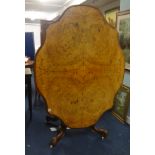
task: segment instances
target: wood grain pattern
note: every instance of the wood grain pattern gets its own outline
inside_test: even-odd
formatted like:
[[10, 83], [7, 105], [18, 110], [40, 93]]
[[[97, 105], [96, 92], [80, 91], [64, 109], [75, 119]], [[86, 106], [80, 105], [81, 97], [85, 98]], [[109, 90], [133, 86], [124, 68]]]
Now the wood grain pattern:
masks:
[[104, 112], [112, 107], [113, 103], [113, 98], [120, 86], [124, 75], [124, 58], [118, 42], [118, 35], [115, 29], [108, 25], [106, 21], [99, 11], [95, 8], [87, 6], [72, 6], [65, 11], [61, 18], [56, 22], [51, 24], [46, 31], [46, 39], [43, 45], [37, 53], [35, 61], [35, 80], [38, 89], [46, 100], [48, 108], [48, 112], [57, 116], [68, 126], [72, 128], [79, 128], [88, 127], [96, 123], [100, 117]]

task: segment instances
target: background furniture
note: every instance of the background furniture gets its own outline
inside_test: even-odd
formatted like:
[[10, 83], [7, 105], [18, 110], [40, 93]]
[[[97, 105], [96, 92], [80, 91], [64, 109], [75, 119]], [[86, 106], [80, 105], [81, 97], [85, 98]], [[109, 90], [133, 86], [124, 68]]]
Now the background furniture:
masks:
[[25, 82], [27, 90], [29, 105], [30, 117], [30, 121], [32, 118], [32, 92], [31, 83], [31, 79], [32, 73], [30, 68], [25, 68]]

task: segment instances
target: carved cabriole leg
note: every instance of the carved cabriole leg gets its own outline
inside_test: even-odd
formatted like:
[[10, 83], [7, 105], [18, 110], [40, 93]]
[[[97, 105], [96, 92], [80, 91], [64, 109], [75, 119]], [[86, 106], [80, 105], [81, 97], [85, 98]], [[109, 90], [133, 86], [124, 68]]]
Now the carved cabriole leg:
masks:
[[106, 129], [100, 128], [96, 128], [94, 124], [93, 126], [91, 126], [92, 131], [96, 132], [102, 136], [102, 139], [106, 138], [108, 131]]
[[48, 116], [47, 114], [46, 119], [46, 124], [52, 127], [54, 127], [58, 128], [58, 125], [57, 125], [53, 122], [58, 121], [58, 120], [59, 119], [53, 116]]
[[[58, 130], [57, 129], [57, 133], [55, 137], [53, 137], [50, 143], [50, 148], [52, 148], [62, 139], [65, 134], [66, 128], [67, 128], [66, 125], [61, 122], [61, 124]], [[96, 128], [94, 124], [93, 126], [91, 126], [92, 131], [96, 132], [101, 135], [102, 139], [106, 138], [107, 134], [108, 133], [106, 129], [100, 128]]]
[[59, 128], [55, 137], [53, 137], [50, 143], [50, 148], [53, 148], [63, 137], [65, 135], [66, 127], [63, 123], [61, 123], [60, 128]]

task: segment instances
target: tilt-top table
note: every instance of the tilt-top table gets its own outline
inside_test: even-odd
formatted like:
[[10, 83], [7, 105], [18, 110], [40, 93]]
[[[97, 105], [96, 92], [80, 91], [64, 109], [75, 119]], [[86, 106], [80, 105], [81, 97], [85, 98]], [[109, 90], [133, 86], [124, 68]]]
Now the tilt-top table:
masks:
[[107, 23], [99, 10], [93, 7], [82, 5], [77, 6], [73, 6], [67, 9], [59, 19], [59, 20], [50, 24], [46, 31], [46, 38], [44, 43], [38, 51], [35, 58], [34, 70], [36, 87], [45, 100], [47, 105], [47, 110], [50, 115], [57, 117], [62, 121], [61, 126], [57, 133], [56, 137], [53, 138], [50, 144], [50, 147], [55, 146], [60, 139], [64, 136], [66, 127], [73, 128], [85, 128], [89, 127], [100, 134], [104, 138], [108, 132], [104, 129], [98, 129], [94, 127], [96, 123], [102, 115], [102, 114], [113, 106], [113, 99], [122, 82], [124, 73], [124, 57], [121, 49], [119, 45], [118, 33], [114, 28]]

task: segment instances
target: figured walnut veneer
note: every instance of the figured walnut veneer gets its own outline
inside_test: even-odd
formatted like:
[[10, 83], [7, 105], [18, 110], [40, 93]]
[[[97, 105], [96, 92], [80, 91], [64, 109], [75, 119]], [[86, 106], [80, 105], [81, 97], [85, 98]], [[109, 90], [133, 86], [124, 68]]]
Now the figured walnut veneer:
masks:
[[96, 8], [85, 6], [72, 6], [66, 10], [60, 19], [49, 26], [46, 32], [46, 39], [43, 45], [37, 53], [35, 61], [35, 80], [38, 89], [47, 102], [48, 112], [58, 117], [68, 126], [72, 128], [81, 128], [90, 126], [96, 123], [102, 114], [113, 106], [113, 98], [120, 86], [124, 75], [124, 58], [118, 42], [118, 36], [116, 30], [109, 26], [102, 15]]

